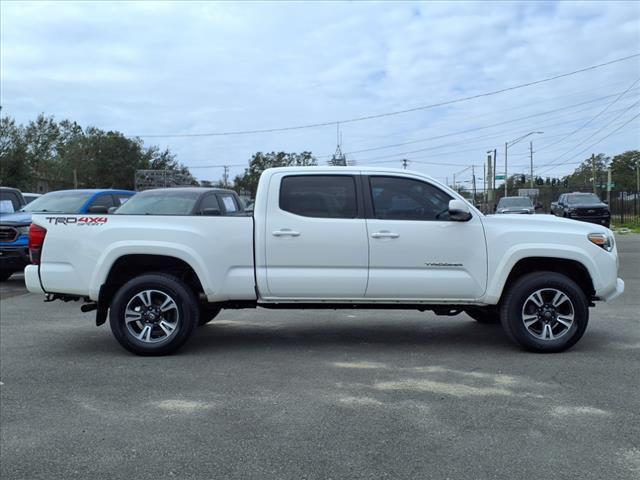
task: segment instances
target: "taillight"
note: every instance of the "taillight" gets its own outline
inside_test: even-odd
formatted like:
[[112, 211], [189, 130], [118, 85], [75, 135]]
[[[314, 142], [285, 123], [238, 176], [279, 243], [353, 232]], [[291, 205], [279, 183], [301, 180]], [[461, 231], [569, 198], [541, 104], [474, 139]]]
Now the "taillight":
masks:
[[28, 243], [30, 258], [32, 264], [40, 264], [41, 253], [47, 230], [44, 228], [34, 224], [31, 224], [29, 231], [29, 239]]

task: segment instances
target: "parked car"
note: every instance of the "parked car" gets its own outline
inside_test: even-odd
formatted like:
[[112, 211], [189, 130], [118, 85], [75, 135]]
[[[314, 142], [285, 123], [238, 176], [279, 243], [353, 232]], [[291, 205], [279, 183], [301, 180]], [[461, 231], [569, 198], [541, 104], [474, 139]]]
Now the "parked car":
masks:
[[513, 197], [504, 197], [499, 200], [496, 209], [497, 214], [535, 214], [535, 208], [530, 198], [529, 197], [515, 196]]
[[6, 281], [12, 274], [23, 270], [25, 266], [29, 264], [28, 239], [28, 232], [33, 213], [52, 213], [87, 214], [104, 214], [108, 212], [109, 207], [119, 205], [127, 201], [136, 192], [124, 190], [115, 190], [111, 189], [101, 190], [66, 190], [50, 192], [39, 197], [26, 205], [22, 204], [14, 213], [7, 213], [0, 216], [0, 281]]
[[226, 189], [194, 187], [170, 188], [149, 190], [139, 193], [120, 208], [116, 209], [114, 213], [120, 215], [190, 215], [225, 216], [244, 214], [242, 203], [235, 191]]
[[[175, 351], [190, 337], [196, 326], [206, 324], [223, 308], [375, 308], [431, 310], [440, 315], [455, 315], [464, 311], [481, 323], [501, 322], [509, 337], [528, 350], [554, 353], [571, 347], [584, 335], [593, 302], [612, 300], [624, 291], [624, 282], [618, 278], [618, 255], [611, 230], [543, 215], [484, 215], [453, 190], [422, 173], [393, 169], [358, 167], [285, 167], [265, 170], [259, 181], [253, 215], [209, 215], [195, 198], [173, 200], [182, 207], [159, 208], [140, 195], [95, 225], [73, 215], [37, 214], [30, 230], [30, 252], [34, 262], [24, 270], [28, 291], [46, 294], [49, 300], [84, 300], [83, 311], [96, 310], [96, 325], [105, 323], [108, 315], [113, 334], [124, 348], [141, 355], [160, 355]], [[208, 197], [222, 212], [237, 199], [231, 193], [221, 203], [217, 193]]]
[[27, 193], [23, 192], [22, 194], [27, 204], [36, 199], [42, 196], [42, 194], [34, 193]]
[[608, 228], [610, 225], [610, 212], [609, 207], [606, 203], [602, 202], [596, 194], [590, 193], [585, 193], [575, 192], [561, 195], [555, 205], [552, 204], [553, 213], [558, 216], [591, 223], [599, 224]]
[[0, 187], [0, 217], [5, 214], [13, 213], [21, 209], [26, 203], [26, 202], [20, 190], [14, 188], [8, 187]]

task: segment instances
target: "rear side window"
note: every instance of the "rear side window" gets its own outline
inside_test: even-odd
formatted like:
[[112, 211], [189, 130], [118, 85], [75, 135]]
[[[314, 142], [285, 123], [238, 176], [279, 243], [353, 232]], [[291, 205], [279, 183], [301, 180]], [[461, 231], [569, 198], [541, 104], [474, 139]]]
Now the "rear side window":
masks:
[[235, 198], [232, 194], [220, 194], [219, 196], [225, 209], [227, 214], [237, 213], [238, 207], [236, 203]]
[[94, 207], [95, 206], [100, 206], [108, 208], [114, 206], [114, 201], [112, 195], [108, 194], [104, 194], [99, 196], [92, 202], [90, 206]]
[[220, 211], [220, 206], [217, 198], [215, 194], [209, 194], [202, 199], [200, 206], [200, 214], [204, 213], [205, 209], [210, 211], [215, 210]]
[[280, 190], [279, 205], [282, 210], [301, 216], [321, 218], [355, 218], [357, 214], [356, 189], [354, 177], [350, 176], [328, 175], [305, 175], [301, 176], [287, 176], [282, 179]]

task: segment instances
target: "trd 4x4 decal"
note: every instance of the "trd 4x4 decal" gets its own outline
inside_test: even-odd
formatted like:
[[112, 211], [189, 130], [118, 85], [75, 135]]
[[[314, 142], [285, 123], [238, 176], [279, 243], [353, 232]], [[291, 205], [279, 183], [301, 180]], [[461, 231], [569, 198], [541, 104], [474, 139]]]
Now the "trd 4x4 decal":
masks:
[[80, 226], [99, 226], [103, 225], [108, 222], [108, 217], [45, 217], [46, 220], [51, 224], [59, 225], [57, 224], [70, 225], [72, 224]]

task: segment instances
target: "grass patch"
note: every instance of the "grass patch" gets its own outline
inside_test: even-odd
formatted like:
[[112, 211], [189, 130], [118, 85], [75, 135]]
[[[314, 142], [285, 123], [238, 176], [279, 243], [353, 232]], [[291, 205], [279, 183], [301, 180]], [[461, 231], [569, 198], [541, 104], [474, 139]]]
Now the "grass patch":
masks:
[[626, 232], [627, 228], [630, 233], [640, 233], [640, 221], [635, 221], [633, 222], [626, 222], [622, 224], [612, 224], [611, 228], [616, 232], [623, 230], [621, 233]]

